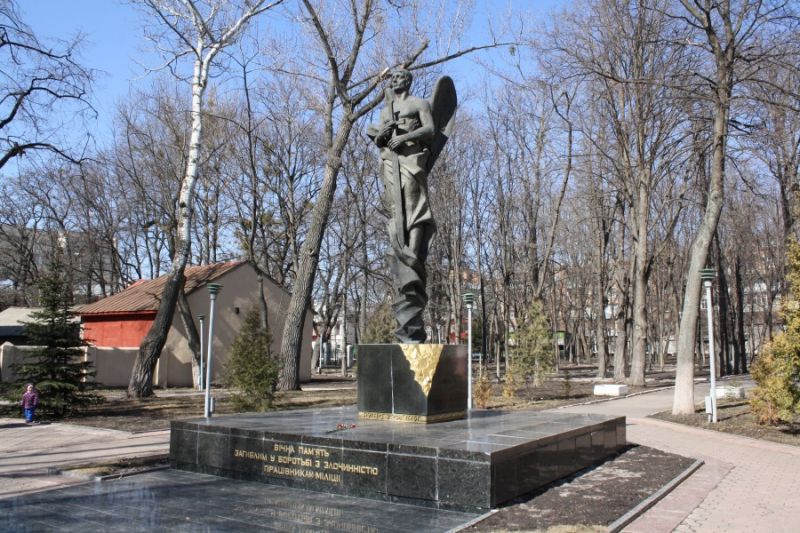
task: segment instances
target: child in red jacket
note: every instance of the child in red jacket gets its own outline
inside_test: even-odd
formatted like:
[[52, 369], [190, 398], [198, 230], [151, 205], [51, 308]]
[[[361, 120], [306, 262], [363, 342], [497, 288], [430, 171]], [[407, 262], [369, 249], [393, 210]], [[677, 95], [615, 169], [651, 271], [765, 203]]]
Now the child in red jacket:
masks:
[[33, 384], [30, 383], [26, 385], [26, 391], [23, 396], [21, 402], [24, 412], [25, 419], [27, 424], [35, 423], [34, 421], [35, 411], [39, 402], [39, 395]]

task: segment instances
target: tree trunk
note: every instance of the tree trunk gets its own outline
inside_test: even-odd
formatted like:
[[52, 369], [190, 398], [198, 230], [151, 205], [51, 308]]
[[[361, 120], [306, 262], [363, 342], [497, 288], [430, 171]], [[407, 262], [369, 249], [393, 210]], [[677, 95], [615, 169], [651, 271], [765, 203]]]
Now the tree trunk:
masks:
[[131, 374], [131, 378], [128, 388], [128, 396], [137, 398], [148, 397], [153, 394], [153, 374], [171, 326], [178, 298], [178, 294], [182, 289], [185, 280], [183, 268], [176, 268], [181, 266], [177, 263], [169, 275], [162, 296], [161, 304], [151, 327], [140, 346]]
[[625, 381], [626, 373], [626, 354], [628, 342], [629, 310], [629, 297], [628, 299], [630, 279], [624, 263], [624, 257], [623, 253], [624, 243], [624, 226], [620, 228], [619, 243], [619, 251], [620, 255], [617, 268], [618, 306], [617, 315], [615, 319], [615, 327], [617, 334], [615, 341], [614, 360], [614, 370], [613, 377], [616, 382], [621, 382]]
[[597, 365], [598, 363], [597, 378], [606, 378], [608, 353], [607, 345], [605, 312], [606, 302], [605, 287], [602, 278], [602, 273], [599, 273], [597, 291], [598, 295], [597, 299], [598, 301], [597, 318], [595, 322], [595, 335], [597, 347]]
[[182, 324], [187, 336], [188, 343], [192, 356], [191, 360], [193, 384], [197, 388], [199, 385], [199, 379], [200, 359], [202, 355], [200, 352], [200, 337], [194, 322], [191, 308], [185, 294], [184, 290], [179, 291], [177, 304]]
[[637, 206], [634, 210], [636, 222], [634, 246], [633, 301], [633, 321], [632, 352], [630, 374], [628, 381], [632, 386], [645, 386], [645, 362], [647, 342], [647, 315], [646, 302], [648, 278], [648, 246], [647, 237], [650, 200], [646, 184], [648, 180], [643, 177], [639, 177], [638, 196]]
[[259, 317], [262, 327], [265, 331], [269, 331], [269, 327], [268, 306], [264, 289], [264, 275], [257, 268], [257, 277], [259, 293], [258, 303], [259, 305]]
[[700, 277], [700, 270], [705, 267], [712, 240], [716, 230], [723, 204], [726, 143], [727, 139], [728, 107], [727, 98], [716, 104], [714, 120], [712, 168], [706, 207], [704, 215], [691, 248], [686, 289], [684, 295], [682, 314], [679, 332], [675, 392], [672, 412], [676, 415], [683, 414], [692, 414], [694, 410], [694, 354], [696, 327], [698, 320], [702, 283]]
[[345, 117], [341, 121], [339, 130], [334, 141], [327, 154], [323, 182], [318, 194], [317, 201], [312, 211], [311, 222], [306, 238], [301, 247], [297, 274], [291, 297], [287, 309], [280, 351], [283, 365], [279, 375], [278, 390], [299, 390], [300, 355], [303, 342], [310, 342], [310, 339], [303, 339], [302, 335], [306, 310], [310, 305], [314, 279], [316, 273], [320, 249], [336, 188], [338, 174], [341, 168], [341, 155], [353, 124]]
[[348, 339], [347, 307], [348, 297], [347, 293], [348, 289], [348, 280], [345, 279], [344, 293], [342, 311], [342, 329], [341, 327], [343, 342], [342, 341], [343, 349], [341, 364], [341, 369], [342, 377], [347, 377], [347, 348], [348, 344], [347, 337]]
[[718, 233], [715, 237], [715, 243], [716, 253], [718, 261], [717, 266], [717, 300], [719, 312], [718, 317], [719, 347], [719, 375], [728, 375], [732, 373], [731, 358], [730, 354], [731, 346], [731, 339], [732, 323], [730, 313], [730, 297], [728, 289], [727, 279], [724, 268], [722, 251], [719, 240]]
[[183, 290], [185, 268], [188, 262], [191, 248], [191, 224], [193, 211], [194, 193], [197, 177], [202, 138], [202, 102], [208, 73], [200, 58], [195, 60], [192, 88], [191, 132], [186, 172], [181, 185], [178, 208], [178, 233], [176, 237], [176, 252], [167, 282], [162, 293], [160, 305], [153, 324], [141, 344], [134, 366], [128, 388], [128, 395], [137, 398], [147, 397], [153, 394], [152, 381], [153, 373], [170, 330], [179, 293]]
[[744, 308], [744, 292], [741, 273], [741, 259], [737, 254], [734, 260], [734, 292], [736, 296], [735, 329], [734, 340], [735, 338], [734, 359], [734, 374], [747, 373], [747, 363], [745, 343]]

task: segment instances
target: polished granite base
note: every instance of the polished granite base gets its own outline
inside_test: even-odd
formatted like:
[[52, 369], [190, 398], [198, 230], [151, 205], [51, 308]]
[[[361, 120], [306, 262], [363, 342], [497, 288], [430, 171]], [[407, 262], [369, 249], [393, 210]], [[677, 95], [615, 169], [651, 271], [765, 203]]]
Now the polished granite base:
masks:
[[300, 490], [170, 469], [113, 480], [0, 499], [0, 529], [3, 533], [64, 532], [88, 533], [94, 530], [105, 533], [206, 532], [385, 533], [443, 533], [457, 529], [477, 516], [471, 514]]
[[329, 493], [461, 511], [481, 512], [601, 461], [620, 450], [626, 444], [625, 417], [525, 411], [472, 411], [466, 419], [430, 425], [407, 424], [358, 419], [355, 406], [246, 415], [220, 416], [207, 420], [201, 418], [172, 422], [170, 460], [175, 468], [209, 474]]
[[358, 365], [358, 409], [360, 418], [378, 420], [423, 423], [434, 423], [465, 418], [467, 402], [467, 349], [465, 345], [419, 344], [362, 344], [356, 346]]

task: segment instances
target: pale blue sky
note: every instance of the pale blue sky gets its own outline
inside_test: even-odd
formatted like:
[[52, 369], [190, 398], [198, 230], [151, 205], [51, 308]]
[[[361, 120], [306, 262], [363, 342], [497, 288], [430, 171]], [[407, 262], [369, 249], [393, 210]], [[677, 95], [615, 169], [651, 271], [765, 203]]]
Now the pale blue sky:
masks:
[[37, 35], [46, 39], [69, 39], [79, 33], [85, 36], [81, 54], [82, 64], [98, 71], [92, 100], [98, 112], [98, 127], [107, 132], [118, 100], [127, 96], [130, 83], [143, 80], [144, 70], [135, 61], [140, 58], [143, 45], [141, 16], [131, 5], [114, 0], [23, 0], [19, 6], [23, 20], [30, 25]]
[[[84, 65], [99, 71], [92, 100], [99, 114], [95, 132], [100, 139], [109, 133], [117, 101], [126, 97], [132, 85], [149, 83], [141, 64], [152, 66], [158, 63], [156, 57], [144, 55], [147, 47], [142, 35], [143, 20], [141, 13], [128, 3], [117, 0], [18, 0], [23, 20], [30, 25], [37, 34], [46, 39], [67, 39], [78, 33], [85, 34], [85, 39], [81, 57]], [[475, 43], [481, 41], [479, 37], [487, 35], [486, 16], [492, 14], [496, 20], [508, 13], [516, 14], [528, 11], [538, 15], [568, 2], [556, 0], [475, 0], [476, 8], [472, 30], [476, 35]], [[473, 61], [463, 59], [455, 68], [469, 70]]]

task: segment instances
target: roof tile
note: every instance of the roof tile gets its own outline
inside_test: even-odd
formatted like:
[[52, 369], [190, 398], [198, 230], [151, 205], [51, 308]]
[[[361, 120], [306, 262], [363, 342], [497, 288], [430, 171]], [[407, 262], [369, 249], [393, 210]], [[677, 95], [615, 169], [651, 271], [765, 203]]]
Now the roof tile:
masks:
[[[122, 291], [93, 303], [76, 307], [75, 311], [81, 315], [122, 313], [142, 311], [156, 311], [159, 307], [161, 298], [168, 276], [168, 274], [152, 280], [138, 280]], [[185, 280], [184, 288], [187, 295], [196, 289], [232, 270], [243, 264], [243, 260], [199, 266], [190, 266], [185, 269]]]

